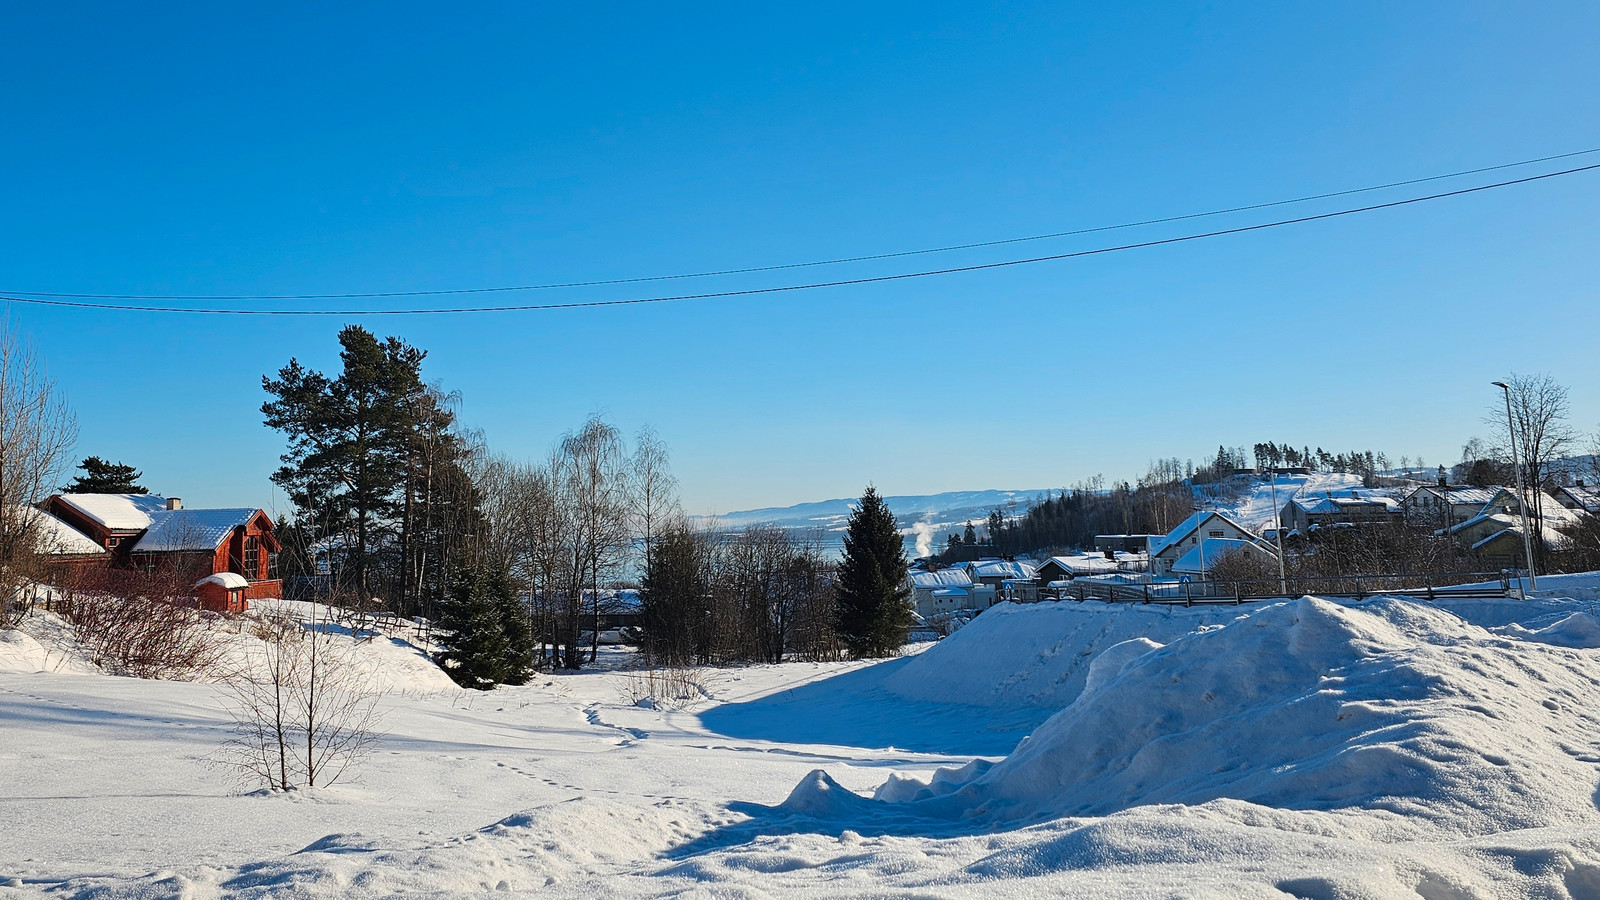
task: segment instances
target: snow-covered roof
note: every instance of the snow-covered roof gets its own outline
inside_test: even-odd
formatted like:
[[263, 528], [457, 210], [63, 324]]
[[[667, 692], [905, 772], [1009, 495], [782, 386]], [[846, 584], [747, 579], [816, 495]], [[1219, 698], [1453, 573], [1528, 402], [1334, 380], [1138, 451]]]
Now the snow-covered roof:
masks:
[[31, 521], [38, 529], [37, 542], [38, 552], [51, 555], [81, 555], [106, 553], [104, 548], [66, 523], [47, 512], [23, 506], [14, 508], [17, 515]]
[[1243, 552], [1251, 548], [1275, 557], [1271, 550], [1259, 543], [1245, 540], [1214, 538], [1204, 538], [1173, 564], [1171, 571], [1180, 574], [1204, 574], [1228, 553]]
[[216, 584], [230, 590], [247, 588], [249, 584], [248, 580], [243, 576], [232, 572], [223, 572], [208, 576], [195, 583], [195, 589], [205, 584]]
[[1488, 503], [1501, 488], [1484, 488], [1453, 485], [1449, 486], [1425, 485], [1417, 489], [1407, 496], [1407, 501], [1425, 491], [1444, 498], [1452, 505], [1479, 505]]
[[1061, 556], [1051, 557], [1046, 563], [1053, 563], [1071, 574], [1096, 574], [1117, 571], [1119, 567], [1119, 560], [1125, 560], [1133, 555], [1120, 551], [1117, 553], [1118, 559], [1108, 559], [1102, 554], [1083, 554], [1072, 556]]
[[1252, 533], [1249, 529], [1225, 514], [1214, 510], [1201, 510], [1192, 514], [1165, 536], [1150, 539], [1148, 551], [1151, 556], [1155, 556], [1167, 547], [1180, 543], [1189, 537], [1191, 533], [1212, 517], [1219, 518], [1240, 532], [1247, 534]]
[[958, 568], [947, 568], [934, 571], [914, 571], [910, 573], [913, 587], [917, 589], [962, 588], [970, 587], [972, 582], [966, 570]]
[[230, 509], [200, 509], [160, 510], [150, 514], [151, 524], [131, 550], [135, 553], [183, 551], [188, 550], [215, 550], [235, 528], [246, 524], [260, 511], [255, 508], [234, 508]]
[[967, 570], [973, 579], [990, 578], [1029, 580], [1036, 577], [1038, 571], [1031, 565], [1024, 562], [993, 559], [983, 559], [969, 564]]
[[932, 591], [930, 596], [943, 598], [954, 597], [966, 597], [970, 596], [972, 592], [965, 588], [951, 587], [941, 588]]
[[1585, 487], [1581, 488], [1576, 486], [1566, 486], [1557, 488], [1556, 493], [1565, 495], [1582, 509], [1592, 513], [1600, 513], [1600, 494]]
[[166, 499], [152, 494], [78, 494], [66, 493], [58, 496], [60, 501], [70, 506], [91, 520], [110, 530], [136, 532], [151, 527], [153, 513], [165, 511]]

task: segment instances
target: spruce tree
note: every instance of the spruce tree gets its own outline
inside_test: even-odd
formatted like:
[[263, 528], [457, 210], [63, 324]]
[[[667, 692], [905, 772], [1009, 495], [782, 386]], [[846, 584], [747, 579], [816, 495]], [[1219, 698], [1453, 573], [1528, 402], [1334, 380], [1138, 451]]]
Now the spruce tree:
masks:
[[533, 655], [536, 647], [531, 626], [531, 611], [523, 602], [519, 594], [518, 587], [509, 569], [504, 567], [492, 568], [486, 578], [486, 589], [492, 600], [500, 628], [506, 640], [499, 681], [514, 685], [525, 684], [533, 675]]
[[859, 659], [897, 655], [904, 642], [913, 619], [907, 575], [908, 565], [896, 520], [874, 488], [869, 485], [849, 520], [844, 541], [844, 557], [839, 567], [837, 586], [839, 614], [838, 631], [852, 656]]
[[459, 572], [441, 606], [438, 627], [449, 635], [445, 640], [445, 648], [438, 658], [440, 665], [458, 684], [471, 689], [488, 690], [507, 679], [506, 663], [511, 654], [511, 640], [505, 630], [503, 613], [491, 591], [490, 579], [482, 568], [474, 567]]
[[66, 493], [83, 494], [100, 493], [147, 494], [148, 490], [137, 483], [143, 474], [133, 467], [120, 462], [112, 463], [92, 455], [78, 465], [86, 474], [74, 476], [74, 481], [64, 489]]

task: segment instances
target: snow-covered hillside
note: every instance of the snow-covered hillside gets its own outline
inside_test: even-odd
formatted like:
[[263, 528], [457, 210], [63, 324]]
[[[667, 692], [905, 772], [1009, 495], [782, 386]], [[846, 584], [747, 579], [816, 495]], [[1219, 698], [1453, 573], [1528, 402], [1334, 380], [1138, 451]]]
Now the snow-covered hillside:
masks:
[[[1600, 898], [1600, 717], [1590, 708], [1600, 675], [1600, 622], [1591, 602], [1548, 597], [1533, 601], [1463, 601], [1449, 608], [1393, 599], [1339, 604], [1313, 598], [1208, 611], [1066, 603], [998, 607], [920, 655], [878, 663], [789, 664], [697, 673], [707, 704], [682, 711], [635, 706], [639, 678], [619, 670], [555, 677], [488, 693], [415, 690], [386, 699], [385, 737], [355, 783], [279, 796], [249, 791], [217, 764], [228, 726], [216, 686], [73, 674], [21, 661], [0, 677], [0, 748], [7, 824], [0, 841], [0, 895], [82, 898], [475, 896], [522, 892], [555, 897], [925, 897]], [[416, 651], [372, 642], [373, 668], [414, 684]], [[1594, 594], [1600, 576], [1569, 576], [1548, 585], [1547, 594]], [[38, 662], [41, 653], [17, 636], [0, 634], [0, 658]]]
[[[980, 525], [992, 510], [999, 508], [1018, 515], [1035, 499], [1053, 494], [1051, 489], [1030, 491], [992, 490], [948, 492], [928, 495], [885, 496], [886, 505], [896, 517], [906, 538], [907, 551], [919, 556], [942, 547], [945, 534], [959, 531], [967, 520]], [[737, 511], [700, 519], [708, 522], [713, 520], [721, 527], [736, 528], [751, 524], [772, 524], [788, 529], [819, 532], [829, 548], [838, 549], [852, 506], [859, 498], [841, 498], [781, 507]]]

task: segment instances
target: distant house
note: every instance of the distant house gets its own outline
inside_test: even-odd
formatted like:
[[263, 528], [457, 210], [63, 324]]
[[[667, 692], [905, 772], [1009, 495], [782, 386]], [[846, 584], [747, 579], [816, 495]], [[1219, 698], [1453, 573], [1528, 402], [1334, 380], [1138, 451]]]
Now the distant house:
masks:
[[995, 592], [995, 601], [1008, 600], [1019, 602], [1032, 602], [1038, 599], [1037, 568], [1028, 562], [991, 558], [986, 558], [965, 564], [964, 569], [975, 586], [987, 586]]
[[925, 620], [959, 610], [983, 609], [994, 604], [995, 590], [992, 586], [975, 584], [965, 568], [951, 567], [935, 570], [912, 570], [908, 576], [912, 590], [912, 601], [917, 614]]
[[[194, 590], [205, 608], [241, 612], [251, 600], [281, 597], [283, 586], [276, 573], [276, 561], [280, 548], [271, 519], [259, 508], [184, 509], [180, 499], [136, 494], [57, 494], [45, 502], [43, 511], [76, 532], [80, 538], [104, 551], [104, 565], [154, 572], [165, 571], [196, 580]], [[227, 573], [237, 577], [209, 580]]]
[[1142, 553], [1147, 549], [1150, 538], [1160, 538], [1162, 535], [1146, 534], [1101, 534], [1094, 537], [1094, 550], [1102, 552], [1115, 552]]
[[[1523, 505], [1515, 491], [1501, 488], [1495, 490], [1475, 515], [1448, 527], [1436, 530], [1437, 535], [1448, 535], [1477, 558], [1481, 565], [1493, 568], [1508, 568], [1526, 565], [1521, 514]], [[1565, 546], [1568, 539], [1558, 528], [1575, 520], [1579, 513], [1554, 503], [1544, 505], [1544, 523], [1540, 531], [1547, 546], [1558, 548]]]
[[1285, 532], [1299, 532], [1304, 534], [1314, 529], [1382, 523], [1401, 513], [1401, 505], [1391, 498], [1371, 495], [1363, 496], [1354, 491], [1348, 491], [1342, 496], [1335, 492], [1329, 492], [1322, 495], [1297, 496], [1289, 500], [1280, 511], [1280, 521]]
[[[1167, 535], [1151, 539], [1147, 550], [1151, 575], [1182, 574], [1205, 574], [1215, 562], [1231, 551], [1266, 555], [1276, 560], [1275, 552], [1249, 530], [1223, 513], [1203, 510], [1192, 514]], [[1180, 562], [1184, 564], [1182, 570], [1177, 567]]]
[[1418, 487], [1401, 501], [1402, 514], [1407, 525], [1443, 530], [1476, 516], [1500, 488], [1484, 488], [1456, 485], [1435, 484]]
[[1551, 493], [1552, 498], [1563, 508], [1600, 516], [1600, 493], [1588, 488], [1580, 478], [1573, 486], [1557, 486]]

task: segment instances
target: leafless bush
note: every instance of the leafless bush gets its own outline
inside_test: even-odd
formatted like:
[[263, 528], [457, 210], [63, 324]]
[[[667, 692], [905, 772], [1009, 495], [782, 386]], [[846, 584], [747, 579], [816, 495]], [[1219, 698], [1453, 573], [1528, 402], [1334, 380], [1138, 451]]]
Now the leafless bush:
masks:
[[628, 673], [624, 678], [621, 688], [622, 699], [630, 705], [679, 710], [692, 709], [710, 697], [705, 687], [705, 674], [700, 668], [685, 666], [669, 666]]
[[329, 785], [346, 775], [369, 751], [380, 736], [378, 702], [382, 695], [353, 658], [354, 647], [322, 622], [313, 621], [308, 628], [289, 616], [263, 617], [262, 659], [228, 674], [223, 682], [235, 728], [227, 747], [227, 761], [242, 780], [278, 791]]
[[75, 636], [95, 664], [119, 673], [141, 678], [174, 679], [198, 676], [213, 671], [221, 653], [210, 615], [201, 611], [191, 597], [176, 589], [172, 578], [133, 571], [102, 570], [81, 573], [60, 587], [59, 614], [74, 627]]

